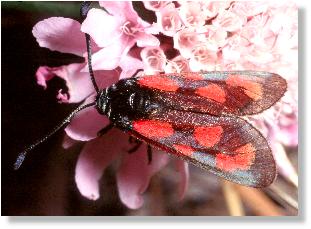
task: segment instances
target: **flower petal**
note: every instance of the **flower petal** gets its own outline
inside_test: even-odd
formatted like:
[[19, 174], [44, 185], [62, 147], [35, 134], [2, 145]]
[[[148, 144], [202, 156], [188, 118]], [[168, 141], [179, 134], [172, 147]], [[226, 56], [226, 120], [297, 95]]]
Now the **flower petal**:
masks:
[[144, 72], [147, 74], [155, 74], [163, 71], [166, 63], [167, 61], [167, 59], [163, 50], [161, 47], [144, 47], [146, 48], [142, 49], [140, 54], [143, 62], [144, 64]]
[[[92, 64], [93, 70], [111, 70], [116, 68], [119, 64], [123, 50], [122, 51], [122, 46], [119, 44], [112, 44], [100, 50], [92, 55]], [[88, 71], [88, 67], [87, 66], [82, 70], [84, 71]]]
[[178, 13], [178, 10], [172, 2], [164, 7], [159, 11], [156, 11], [157, 23], [159, 26], [160, 30], [164, 35], [172, 37], [175, 33], [181, 29], [182, 29], [182, 22], [180, 17]]
[[86, 49], [84, 34], [80, 30], [81, 26], [79, 22], [69, 18], [57, 17], [52, 17], [39, 22], [33, 27], [32, 33], [41, 47], [46, 47], [53, 51], [57, 51], [65, 53], [71, 53], [80, 56], [82, 56]]
[[127, 20], [136, 21], [138, 17], [138, 15], [136, 11], [134, 9], [131, 2], [129, 1], [100, 1], [99, 3], [101, 7], [105, 8], [109, 13], [117, 17]]
[[160, 10], [168, 4], [171, 2], [169, 1], [143, 1], [144, 7], [149, 10], [154, 11], [158, 11]]
[[79, 156], [76, 167], [76, 171], [75, 178], [77, 186], [81, 194], [89, 199], [95, 200], [99, 198], [99, 191], [98, 182], [100, 179], [105, 168], [115, 159], [116, 159], [117, 155], [125, 150], [127, 145], [127, 135], [116, 129], [113, 129], [103, 137], [95, 139], [87, 143], [86, 143]]
[[[43, 66], [39, 67], [36, 73], [37, 83], [42, 86], [46, 89], [48, 81], [55, 77], [59, 77], [65, 80], [68, 90], [67, 94], [60, 90], [57, 96], [60, 102], [69, 103], [77, 103], [82, 101], [87, 98], [90, 94], [95, 93], [95, 91], [90, 78], [89, 73], [87, 69], [84, 64], [71, 64], [64, 66], [57, 67], [53, 67]], [[101, 88], [105, 88], [118, 81], [119, 77], [119, 73], [116, 71], [111, 71], [101, 70], [99, 71], [94, 71], [95, 76], [97, 85]], [[85, 69], [85, 71], [82, 70]]]
[[203, 11], [200, 3], [198, 2], [186, 2], [184, 5], [183, 3], [179, 9], [179, 14], [184, 24], [188, 27], [199, 27], [204, 25], [206, 20], [206, 16], [204, 11]]
[[82, 24], [81, 29], [84, 33], [88, 33], [91, 36], [98, 46], [103, 47], [105, 47], [113, 43], [119, 43], [120, 38], [122, 34], [120, 28], [122, 24], [122, 20], [121, 19], [108, 14], [103, 10], [94, 8], [89, 11], [87, 16], [85, 20], [84, 20]]
[[[65, 129], [66, 132], [69, 137], [75, 140], [84, 141], [88, 141], [97, 137], [97, 133], [103, 128], [109, 124], [109, 120], [106, 116], [99, 114], [95, 107], [90, 107], [83, 110], [82, 110], [73, 118], [69, 124]], [[86, 100], [83, 104], [87, 104], [92, 102], [96, 99], [92, 96], [87, 99]]]
[[137, 42], [137, 46], [139, 47], [154, 46], [158, 46], [160, 45], [160, 41], [154, 36], [150, 34], [142, 33], [138, 33], [140, 34], [136, 35]]
[[66, 134], [65, 134], [63, 139], [62, 146], [64, 149], [68, 149], [77, 143], [77, 141], [71, 138]]
[[137, 58], [133, 57], [132, 56], [128, 54], [123, 57], [120, 63], [120, 66], [122, 70], [120, 77], [120, 79], [132, 77], [139, 69], [143, 69], [143, 65], [142, 61]]
[[95, 92], [88, 73], [84, 72], [80, 72], [82, 68], [83, 68], [85, 64], [71, 64], [67, 65], [58, 67], [53, 67], [43, 66], [39, 67], [36, 73], [37, 83], [45, 88], [47, 87], [46, 82], [50, 80], [55, 77], [60, 77], [66, 81], [66, 85], [68, 89], [68, 93], [64, 94], [61, 90], [59, 91], [58, 98], [60, 102], [71, 103], [77, 103], [83, 100], [92, 93]]
[[151, 164], [148, 164], [148, 160], [146, 150], [146, 146], [140, 147], [137, 151], [132, 154], [125, 154], [121, 165], [119, 170], [117, 174], [117, 182], [119, 193], [120, 198], [123, 203], [128, 207], [132, 209], [136, 209], [142, 206], [143, 202], [142, 195], [148, 187], [151, 176], [158, 171], [167, 164], [168, 160], [168, 155], [154, 150], [152, 162]]
[[173, 58], [173, 59], [168, 62], [164, 69], [165, 73], [174, 73], [187, 72], [191, 71], [189, 70], [189, 66], [188, 59], [185, 58], [180, 55]]
[[177, 49], [184, 58], [190, 58], [191, 56], [191, 52], [197, 43], [198, 44], [200, 41], [200, 35], [202, 38], [202, 35], [198, 34], [195, 30], [194, 28], [188, 28], [181, 30], [174, 34], [173, 38], [174, 44], [174, 48]]
[[179, 159], [176, 159], [175, 161], [176, 169], [180, 174], [180, 180], [178, 190], [179, 188], [179, 199], [181, 200], [183, 199], [188, 188], [189, 178], [189, 172], [188, 163]]

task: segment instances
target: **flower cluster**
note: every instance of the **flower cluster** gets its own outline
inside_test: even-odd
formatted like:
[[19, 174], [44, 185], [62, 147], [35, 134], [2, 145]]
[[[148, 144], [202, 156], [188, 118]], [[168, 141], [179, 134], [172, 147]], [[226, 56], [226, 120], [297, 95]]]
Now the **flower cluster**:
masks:
[[[82, 24], [70, 18], [54, 17], [38, 22], [32, 30], [40, 46], [61, 52], [74, 54], [86, 58], [85, 32], [91, 36], [93, 53], [92, 59], [96, 80], [100, 88], [104, 88], [123, 78], [132, 77], [135, 73], [146, 74], [168, 73], [185, 71], [238, 70], [257, 70], [277, 73], [286, 78], [289, 86], [287, 94], [278, 105], [258, 116], [253, 122], [277, 147], [272, 148], [277, 156], [285, 146], [297, 146], [297, 45], [297, 9], [294, 3], [250, 2], [236, 2], [226, 1], [222, 2], [202, 1], [190, 2], [182, 1], [178, 2], [174, 1], [143, 2], [144, 9], [135, 12], [132, 2], [112, 2], [98, 2], [102, 8], [91, 9]], [[147, 189], [150, 177], [168, 163], [168, 156], [160, 152], [156, 153], [151, 166], [147, 162], [146, 147], [142, 146], [135, 154], [125, 153], [130, 147], [126, 135], [114, 129], [103, 137], [97, 138], [97, 132], [110, 123], [107, 118], [98, 114], [95, 108], [90, 108], [80, 112], [65, 129], [67, 135], [64, 141], [64, 146], [69, 147], [73, 141], [86, 141], [78, 160], [76, 168], [76, 183], [82, 195], [94, 200], [99, 197], [98, 182], [104, 170], [112, 161], [119, 160], [117, 175], [117, 183], [121, 201], [130, 208], [139, 208], [143, 203], [142, 193]], [[94, 100], [95, 91], [89, 78], [86, 62], [57, 67], [40, 66], [36, 74], [38, 84], [46, 88], [47, 82], [54, 77], [61, 77], [66, 81], [68, 92], [59, 91], [57, 98], [62, 103], [88, 103]], [[177, 167], [181, 174], [180, 195], [184, 195], [187, 186], [188, 172], [187, 164], [176, 159]], [[276, 158], [285, 175], [291, 169], [285, 168], [283, 161]], [[150, 23], [144, 20], [149, 13], [156, 19]]]

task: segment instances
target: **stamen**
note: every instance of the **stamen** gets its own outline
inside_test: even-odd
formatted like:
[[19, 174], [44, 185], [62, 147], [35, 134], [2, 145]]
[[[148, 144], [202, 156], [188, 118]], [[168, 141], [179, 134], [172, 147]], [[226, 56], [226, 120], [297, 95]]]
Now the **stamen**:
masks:
[[120, 28], [121, 31], [125, 34], [129, 36], [134, 36], [137, 32], [141, 32], [143, 31], [142, 28], [137, 27], [133, 26], [132, 27], [133, 23], [129, 21], [128, 21], [124, 23]]

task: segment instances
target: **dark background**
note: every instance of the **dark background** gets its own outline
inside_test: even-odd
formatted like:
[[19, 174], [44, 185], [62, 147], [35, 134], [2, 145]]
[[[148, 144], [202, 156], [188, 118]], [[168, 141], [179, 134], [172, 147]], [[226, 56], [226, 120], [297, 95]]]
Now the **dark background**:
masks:
[[[111, 167], [106, 171], [101, 186], [101, 198], [96, 202], [88, 200], [79, 194], [74, 181], [74, 171], [76, 162], [82, 143], [66, 150], [60, 146], [65, 132], [61, 131], [30, 153], [19, 171], [13, 171], [13, 164], [19, 152], [38, 138], [44, 135], [69, 114], [76, 105], [58, 104], [56, 100], [56, 95], [59, 88], [65, 88], [64, 82], [59, 79], [53, 79], [46, 90], [36, 84], [35, 73], [38, 67], [43, 65], [58, 66], [75, 62], [83, 62], [81, 58], [72, 55], [53, 52], [45, 48], [40, 48], [31, 32], [34, 25], [41, 20], [53, 16], [71, 17], [79, 20], [80, 2], [1, 2], [2, 28], [1, 97], [2, 114], [1, 121], [2, 142], [1, 146], [2, 184], [2, 215], [229, 215], [221, 186], [221, 181], [214, 176], [199, 169], [191, 167], [191, 175], [189, 187], [185, 200], [180, 202], [176, 200], [175, 178], [176, 174], [171, 167], [165, 169], [153, 178], [150, 186], [145, 195], [145, 204], [140, 210], [130, 210], [123, 206], [118, 197], [115, 182], [114, 171]], [[268, 190], [263, 190], [284, 215], [297, 215], [297, 210], [287, 206]], [[297, 193], [295, 189], [280, 178], [276, 183], [287, 190], [297, 199]], [[258, 215], [262, 214], [245, 201], [243, 207], [247, 215]], [[295, 161], [297, 154], [291, 154]]]

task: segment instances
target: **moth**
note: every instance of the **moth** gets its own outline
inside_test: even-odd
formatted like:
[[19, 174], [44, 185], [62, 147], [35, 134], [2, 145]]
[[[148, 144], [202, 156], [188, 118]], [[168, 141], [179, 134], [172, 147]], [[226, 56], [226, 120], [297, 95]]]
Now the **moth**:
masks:
[[[139, 140], [178, 157], [230, 181], [243, 185], [260, 188], [270, 185], [276, 177], [276, 167], [272, 152], [267, 141], [260, 132], [241, 116], [257, 114], [269, 108], [277, 102], [286, 92], [287, 84], [285, 79], [274, 73], [255, 71], [202, 72], [198, 73], [188, 72], [135, 77], [121, 80], [105, 89], [99, 89], [95, 81], [91, 63], [91, 56], [90, 37], [86, 34], [89, 70], [94, 87], [97, 92], [96, 100], [92, 103], [80, 106], [74, 111], [59, 125], [50, 133], [30, 146], [19, 155], [15, 164], [15, 169], [19, 168], [28, 152], [41, 143], [70, 121], [75, 114], [86, 107], [95, 106], [99, 113], [108, 117], [112, 123], [101, 131], [102, 135], [115, 126]], [[133, 151], [138, 148], [141, 143], [137, 144]]]
[[[272, 153], [267, 141], [258, 130], [240, 116], [256, 114], [268, 109], [282, 97], [286, 90], [286, 81], [278, 75], [273, 73], [253, 71], [236, 71], [232, 72], [179, 73], [137, 77], [121, 80], [107, 88], [99, 91], [95, 102], [87, 106], [96, 106], [99, 113], [107, 116], [112, 124], [102, 130], [102, 135], [114, 126], [149, 144], [181, 158], [228, 180], [244, 185], [255, 187], [265, 187], [272, 183], [276, 175], [276, 168]], [[76, 114], [81, 108], [71, 113]], [[65, 122], [70, 122], [70, 116]]]
[[236, 71], [228, 72], [180, 73], [164, 74], [125, 79], [103, 90], [98, 94], [95, 105], [100, 114], [106, 115], [116, 127], [149, 144], [179, 157], [184, 160], [209, 171], [232, 182], [254, 187], [265, 187], [272, 183], [276, 175], [276, 167], [271, 150], [267, 141], [258, 130], [240, 116], [256, 114], [266, 110], [281, 98], [286, 90], [286, 81], [278, 75], [266, 72], [250, 71]]

